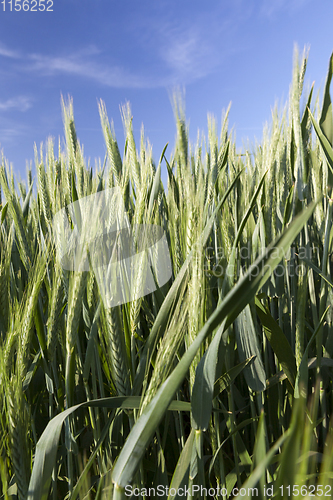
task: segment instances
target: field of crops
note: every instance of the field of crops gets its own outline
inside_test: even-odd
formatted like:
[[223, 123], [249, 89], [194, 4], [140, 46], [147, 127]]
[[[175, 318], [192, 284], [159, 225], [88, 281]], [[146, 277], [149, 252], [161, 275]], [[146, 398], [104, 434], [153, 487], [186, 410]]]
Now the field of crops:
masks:
[[[193, 146], [188, 143], [188, 132], [181, 100], [175, 96], [177, 142], [168, 162], [168, 147], [155, 165], [150, 145], [142, 135], [140, 147], [135, 144], [130, 106], [122, 107], [126, 141], [124, 153], [120, 153], [104, 104], [100, 102], [101, 123], [107, 150], [106, 160], [95, 169], [86, 164], [76, 133], [72, 100], [63, 103], [65, 149], [50, 142], [36, 154], [36, 181], [28, 171], [28, 184], [15, 180], [6, 160], [2, 158], [0, 202], [0, 462], [1, 498], [25, 500], [63, 499], [196, 498], [309, 498], [333, 496], [333, 312], [333, 116], [329, 90], [333, 69], [332, 55], [322, 102], [314, 97], [314, 87], [305, 96], [303, 90], [307, 57], [296, 52], [289, 104], [282, 113], [276, 109], [260, 143], [242, 155], [236, 153], [235, 138], [229, 133], [227, 111], [219, 134], [214, 118], [208, 117], [208, 138]], [[110, 303], [106, 289], [111, 263], [118, 265], [122, 284], [126, 281], [126, 267], [112, 254], [109, 264], [96, 266], [96, 255], [83, 237], [97, 237], [100, 222], [92, 207], [89, 219], [83, 199], [96, 200], [103, 193], [119, 193], [109, 206], [105, 227], [109, 230], [123, 212], [137, 255], [127, 294]], [[159, 228], [167, 243], [162, 249], [151, 240], [140, 246], [138, 235], [146, 228]], [[155, 257], [147, 261], [155, 284], [148, 293], [143, 289], [147, 243]], [[55, 220], [62, 220], [63, 226], [82, 238], [66, 240]], [[118, 283], [111, 279], [109, 293], [114, 294]], [[163, 170], [167, 171], [167, 187], [160, 181]], [[79, 263], [85, 250], [85, 265]]]

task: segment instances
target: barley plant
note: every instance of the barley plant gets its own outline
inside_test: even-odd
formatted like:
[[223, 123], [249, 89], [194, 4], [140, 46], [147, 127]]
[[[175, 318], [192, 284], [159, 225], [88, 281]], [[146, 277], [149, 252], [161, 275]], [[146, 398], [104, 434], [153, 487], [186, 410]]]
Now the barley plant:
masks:
[[[172, 154], [166, 147], [155, 164], [151, 148], [142, 128], [140, 151], [135, 143], [130, 105], [121, 108], [125, 134], [125, 148], [122, 155], [103, 101], [98, 104], [107, 153], [104, 161], [88, 166], [76, 131], [72, 99], [62, 102], [65, 142], [56, 148], [53, 139], [35, 150], [36, 177], [29, 168], [27, 184], [16, 178], [4, 156], [0, 171], [0, 478], [2, 498], [23, 500], [159, 498], [169, 499], [296, 498], [331, 496], [333, 483], [333, 313], [333, 119], [330, 89], [333, 67], [332, 55], [322, 102], [303, 90], [308, 54], [295, 52], [289, 104], [283, 110], [274, 109], [261, 141], [237, 154], [234, 134], [228, 131], [228, 109], [224, 115], [220, 136], [214, 117], [208, 116], [208, 138], [199, 135], [196, 145], [189, 142], [183, 99], [175, 93], [174, 104], [177, 135]], [[97, 266], [93, 243], [81, 237], [96, 234], [100, 223], [93, 214], [87, 220], [83, 202], [111, 190], [119, 193], [108, 208], [100, 228], [99, 242], [105, 241], [105, 230], [115, 240], [110, 255], [104, 254], [104, 266]], [[124, 239], [132, 233], [131, 256], [137, 257], [131, 269], [126, 266]], [[109, 293], [102, 278], [113, 276], [114, 263], [120, 271], [120, 281], [112, 279]], [[141, 294], [148, 271], [155, 285]], [[163, 236], [167, 245], [169, 261], [162, 247], [155, 243]], [[54, 217], [70, 230], [65, 239]], [[167, 174], [167, 186], [162, 183], [161, 171]], [[111, 302], [119, 291], [122, 300]]]

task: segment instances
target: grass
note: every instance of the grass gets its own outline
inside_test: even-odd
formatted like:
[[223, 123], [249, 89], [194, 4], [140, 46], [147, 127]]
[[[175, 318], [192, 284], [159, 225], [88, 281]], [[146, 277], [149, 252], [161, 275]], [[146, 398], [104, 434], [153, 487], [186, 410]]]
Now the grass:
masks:
[[[157, 165], [143, 135], [139, 153], [135, 143], [129, 104], [121, 108], [127, 142], [122, 156], [103, 102], [99, 108], [108, 157], [93, 170], [85, 161], [76, 132], [72, 101], [62, 102], [66, 148], [56, 154], [52, 140], [35, 155], [38, 193], [34, 196], [32, 172], [28, 171], [28, 185], [16, 182], [5, 157], [1, 165], [0, 286], [0, 472], [3, 499], [36, 500], [52, 499], [197, 498], [304, 498], [330, 496], [333, 479], [332, 430], [333, 300], [333, 229], [333, 116], [329, 91], [333, 68], [332, 55], [322, 104], [302, 92], [308, 54], [296, 53], [289, 105], [283, 113], [273, 110], [271, 127], [265, 130], [262, 143], [238, 156], [234, 138], [228, 131], [228, 109], [218, 138], [215, 119], [208, 117], [208, 141], [190, 145], [181, 99], [175, 96], [176, 146], [168, 162], [164, 149]], [[171, 278], [143, 297], [138, 293], [110, 308], [102, 282], [104, 270], [98, 269], [88, 251], [90, 266], [81, 273], [60, 263], [66, 252], [54, 221], [55, 214], [70, 228], [88, 222], [87, 236], [101, 229], [92, 214], [86, 219], [82, 199], [111, 188], [118, 192], [104, 224], [109, 230], [116, 221], [138, 228], [136, 245], [140, 245], [140, 231], [148, 225], [159, 226], [165, 233], [170, 254]], [[136, 263], [131, 292], [141, 290], [144, 274], [144, 253]], [[155, 279], [160, 280], [166, 265], [161, 247], [155, 246], [151, 255], [156, 265]], [[161, 168], [167, 169], [167, 191], [161, 180]], [[67, 257], [74, 256], [76, 242]]]

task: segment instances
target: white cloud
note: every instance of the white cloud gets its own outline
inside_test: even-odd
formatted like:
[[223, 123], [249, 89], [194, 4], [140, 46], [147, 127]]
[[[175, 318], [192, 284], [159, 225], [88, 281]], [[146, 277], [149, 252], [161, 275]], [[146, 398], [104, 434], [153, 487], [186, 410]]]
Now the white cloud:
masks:
[[213, 50], [209, 47], [195, 30], [191, 30], [178, 36], [166, 41], [164, 45], [161, 49], [161, 57], [165, 62], [171, 73], [172, 77], [178, 80], [190, 80], [199, 78], [210, 72], [212, 65], [212, 55]]
[[[222, 2], [217, 2], [208, 8], [204, 8], [189, 10], [188, 16], [179, 18], [171, 14], [163, 19], [163, 23], [159, 22], [154, 18], [147, 21], [146, 31], [151, 32], [155, 43], [154, 47], [160, 62], [164, 77], [168, 80], [167, 85], [173, 83], [186, 85], [195, 81], [213, 74], [217, 69], [222, 67], [226, 60], [232, 57], [237, 53], [247, 49], [239, 42], [238, 31], [242, 25], [249, 17], [249, 10], [243, 0], [234, 0], [230, 5]], [[150, 39], [145, 45], [148, 51]]]
[[[161, 21], [157, 14], [137, 20], [131, 32], [141, 34], [132, 41], [133, 48], [129, 63], [123, 57], [119, 62], [115, 59], [116, 55], [109, 55], [92, 44], [71, 53], [46, 54], [41, 51], [35, 53], [19, 54], [0, 44], [0, 54], [20, 60], [13, 63], [11, 69], [15, 74], [24, 73], [32, 77], [63, 76], [75, 76], [91, 80], [101, 85], [116, 88], [146, 88], [167, 87], [180, 84], [185, 85], [211, 74], [231, 54], [239, 50], [236, 43], [230, 43], [230, 35], [236, 28], [237, 23], [226, 14], [221, 6], [206, 11], [202, 9], [200, 13], [191, 14], [185, 19], [178, 19], [171, 15]], [[238, 12], [242, 0], [235, 0]], [[235, 16], [239, 20], [245, 14]], [[144, 61], [149, 59], [148, 69]]]
[[274, 0], [274, 2], [271, 0], [263, 0], [261, 5], [260, 14], [265, 17], [272, 18], [277, 14], [282, 11], [287, 12], [293, 14], [304, 7], [313, 0]]
[[101, 84], [112, 87], [149, 87], [149, 80], [134, 74], [119, 66], [109, 66], [105, 64], [92, 61], [88, 59], [82, 60], [81, 55], [74, 54], [70, 56], [58, 57], [46, 56], [39, 54], [34, 54], [28, 57], [32, 63], [25, 66], [25, 70], [32, 72], [38, 71], [43, 75], [49, 75], [66, 74], [75, 76], [79, 76], [94, 80]]
[[[146, 88], [167, 87], [177, 84], [187, 84], [211, 74], [226, 58], [239, 49], [235, 44], [230, 44], [230, 35], [236, 28], [237, 23], [225, 14], [224, 9], [219, 6], [208, 10], [203, 9], [199, 14], [191, 15], [185, 19], [179, 19], [172, 16], [166, 16], [162, 23], [158, 12], [149, 16], [134, 20], [131, 32], [140, 34], [133, 42], [133, 54], [138, 53], [137, 61], [131, 60], [131, 65], [126, 65], [126, 59], [122, 59], [119, 63], [115, 60], [110, 61], [106, 54], [94, 46], [90, 46], [70, 54], [54, 55], [47, 55], [40, 53], [27, 55], [21, 69], [27, 71], [41, 75], [71, 75], [93, 80], [101, 85], [117, 88]], [[139, 63], [149, 58], [149, 70], [146, 64]], [[240, 8], [238, 4], [241, 0], [236, 0], [237, 13]], [[243, 13], [236, 17], [241, 18]]]
[[[15, 74], [26, 73], [42, 76], [59, 75], [69, 75], [81, 77], [93, 80], [102, 85], [117, 88], [147, 88], [155, 86], [156, 83], [152, 77], [146, 74], [140, 75], [120, 65], [107, 63], [103, 61], [103, 54], [95, 45], [90, 45], [68, 55], [46, 55], [41, 53], [21, 54], [7, 47], [0, 43], [0, 56], [11, 58], [17, 61], [11, 67], [11, 72], [15, 71]], [[20, 107], [25, 110], [32, 106], [26, 98], [21, 97], [16, 99], [10, 99], [4, 102], [0, 103], [0, 110], [4, 110], [12, 108]], [[162, 79], [156, 84], [162, 84]]]
[[12, 122], [6, 127], [0, 127], [0, 155], [5, 154], [2, 148], [6, 147], [10, 147], [16, 144], [18, 144], [18, 140], [27, 135], [28, 131], [26, 127], [19, 124], [15, 124]]
[[10, 109], [16, 109], [20, 111], [24, 112], [31, 108], [32, 107], [32, 103], [31, 99], [26, 96], [16, 96], [18, 97], [11, 98], [4, 101], [0, 101], [0, 111], [6, 111]]
[[20, 58], [20, 54], [18, 52], [7, 48], [4, 44], [0, 43], [0, 56], [1, 56], [13, 59], [18, 59]]

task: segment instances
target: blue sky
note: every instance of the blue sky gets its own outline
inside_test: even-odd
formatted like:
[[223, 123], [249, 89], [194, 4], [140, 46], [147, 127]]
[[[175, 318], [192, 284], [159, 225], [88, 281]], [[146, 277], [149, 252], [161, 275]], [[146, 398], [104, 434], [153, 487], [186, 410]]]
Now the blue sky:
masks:
[[261, 139], [263, 126], [271, 118], [271, 110], [276, 102], [281, 106], [287, 101], [291, 79], [294, 43], [298, 43], [301, 53], [305, 44], [310, 46], [308, 67], [305, 81], [309, 85], [315, 80], [315, 89], [322, 92], [333, 44], [332, 30], [333, 6], [332, 0], [217, 0], [205, 2], [194, 0], [92, 0], [53, 0], [53, 12], [18, 12], [10, 9], [10, 2], [5, 0], [6, 11], [0, 2], [0, 147], [6, 159], [11, 162], [15, 173], [25, 178], [26, 160], [34, 160], [34, 142], [39, 146], [51, 135], [57, 144], [60, 137], [64, 148], [61, 106], [61, 95], [73, 97], [75, 122], [80, 143], [84, 145], [84, 154], [93, 166], [96, 158], [104, 158], [105, 150], [97, 103], [100, 98], [105, 102], [109, 118], [113, 119], [119, 146], [123, 150], [124, 136], [119, 107], [127, 101], [131, 103], [137, 148], [140, 144], [140, 129], [143, 122], [146, 135], [153, 147], [153, 156], [157, 163], [165, 143], [169, 142], [168, 157], [175, 145], [175, 125], [170, 95], [177, 85], [185, 89], [186, 114], [190, 130], [190, 138], [195, 142], [198, 129], [207, 132], [207, 112], [215, 114], [220, 129], [222, 111], [232, 102], [228, 124], [235, 129], [238, 145], [242, 146], [242, 139]]

